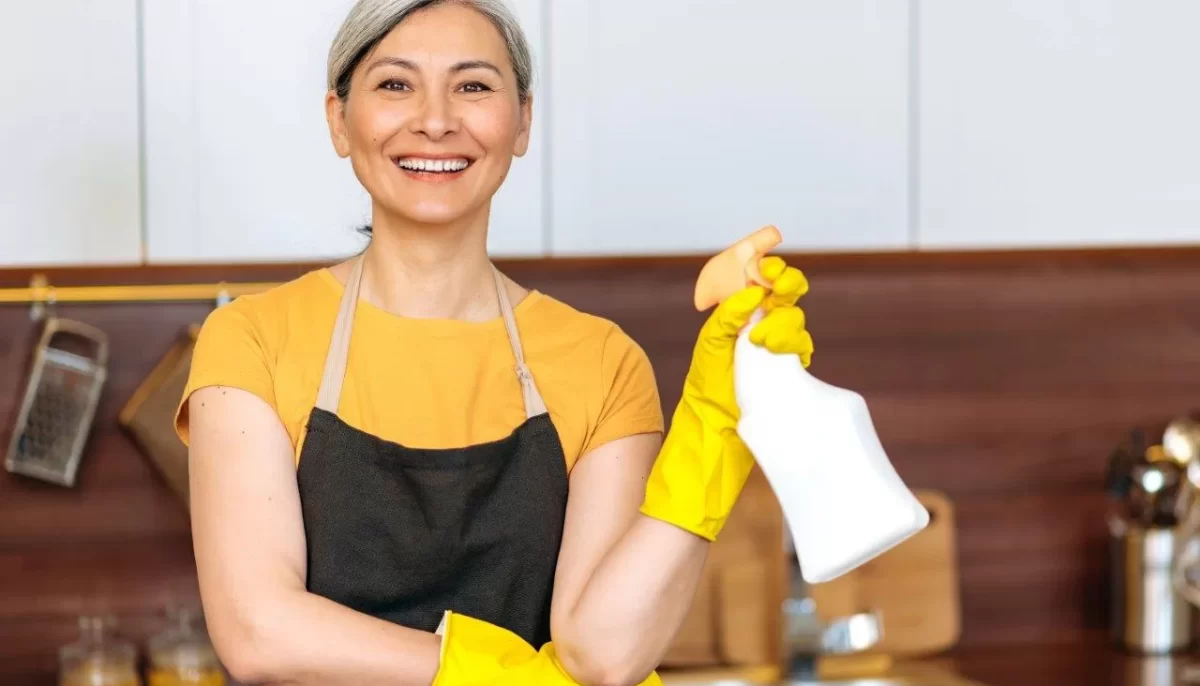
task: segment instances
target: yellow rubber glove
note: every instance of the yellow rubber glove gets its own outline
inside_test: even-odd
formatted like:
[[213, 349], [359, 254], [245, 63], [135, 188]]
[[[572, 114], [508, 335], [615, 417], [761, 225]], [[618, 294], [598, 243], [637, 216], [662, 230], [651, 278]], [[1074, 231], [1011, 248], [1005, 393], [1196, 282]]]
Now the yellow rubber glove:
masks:
[[758, 270], [773, 287], [750, 286], [732, 295], [716, 307], [700, 331], [680, 400], [648, 481], [641, 512], [713, 541], [722, 529], [752, 469], [755, 459], [735, 432], [740, 414], [735, 400], [733, 371], [735, 346], [738, 335], [761, 306], [767, 314], [751, 329], [749, 340], [776, 353], [791, 353], [799, 355], [805, 368], [810, 365], [814, 342], [805, 327], [805, 315], [795, 302], [809, 289], [804, 275], [777, 256], [761, 258]]
[[[438, 633], [442, 634], [441, 662], [432, 686], [521, 685], [544, 684], [550, 686], [579, 684], [561, 666], [551, 641], [536, 651], [528, 642], [509, 630], [462, 614], [447, 612]], [[655, 672], [640, 684], [646, 686], [662, 686], [662, 681]]]

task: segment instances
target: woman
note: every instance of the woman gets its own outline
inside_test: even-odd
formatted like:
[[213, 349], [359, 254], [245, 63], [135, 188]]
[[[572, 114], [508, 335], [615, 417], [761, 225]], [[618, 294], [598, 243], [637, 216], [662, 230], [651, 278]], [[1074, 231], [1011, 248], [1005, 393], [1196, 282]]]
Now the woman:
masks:
[[374, 199], [370, 246], [359, 256], [218, 309], [204, 322], [177, 417], [179, 436], [189, 444], [194, 546], [204, 608], [218, 653], [239, 681], [302, 684], [636, 683], [650, 679], [692, 600], [705, 557], [751, 469], [752, 459], [736, 436], [731, 374], [734, 337], [761, 305], [770, 312], [753, 330], [752, 341], [808, 358], [812, 348], [796, 300], [806, 288], [802, 274], [771, 257], [759, 266], [774, 288], [749, 287], [719, 306], [701, 332], [684, 393], [666, 439], [655, 380], [645, 353], [617, 327], [515, 283], [492, 268], [486, 250], [489, 207], [514, 158], [526, 152], [532, 117], [529, 49], [514, 19], [496, 0], [361, 0], [350, 13], [331, 50], [326, 111], [333, 144]]

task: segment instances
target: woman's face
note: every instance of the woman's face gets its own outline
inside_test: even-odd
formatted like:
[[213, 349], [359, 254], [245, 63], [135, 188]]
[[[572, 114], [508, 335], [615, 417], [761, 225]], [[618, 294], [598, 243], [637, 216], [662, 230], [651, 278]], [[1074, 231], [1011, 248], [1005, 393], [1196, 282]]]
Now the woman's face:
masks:
[[506, 177], [514, 155], [523, 156], [528, 148], [532, 103], [520, 103], [514, 70], [501, 34], [488, 19], [469, 7], [449, 2], [413, 13], [356, 66], [344, 107], [333, 92], [327, 97], [327, 113], [335, 148], [341, 157], [349, 156], [356, 174], [376, 203], [391, 214], [420, 224], [442, 224], [471, 219], [489, 210], [491, 198]]

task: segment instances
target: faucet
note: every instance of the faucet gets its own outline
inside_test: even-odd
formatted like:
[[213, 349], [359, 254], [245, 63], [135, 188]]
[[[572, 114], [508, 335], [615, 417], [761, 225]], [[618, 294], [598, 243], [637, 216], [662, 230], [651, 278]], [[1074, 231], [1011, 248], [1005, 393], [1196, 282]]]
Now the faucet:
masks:
[[822, 633], [822, 623], [817, 613], [815, 601], [800, 573], [799, 561], [789, 545], [784, 558], [788, 561], [788, 592], [782, 603], [782, 619], [781, 624], [783, 676], [790, 679], [816, 679], [816, 664], [820, 649]]
[[790, 544], [790, 536], [786, 536], [785, 555], [789, 569], [789, 591], [782, 604], [782, 620], [781, 625], [783, 677], [790, 679], [816, 679], [818, 658], [823, 655], [855, 653], [869, 649], [878, 643], [882, 636], [882, 617], [878, 611], [863, 612], [823, 622], [818, 614], [815, 600], [801, 574], [799, 561]]

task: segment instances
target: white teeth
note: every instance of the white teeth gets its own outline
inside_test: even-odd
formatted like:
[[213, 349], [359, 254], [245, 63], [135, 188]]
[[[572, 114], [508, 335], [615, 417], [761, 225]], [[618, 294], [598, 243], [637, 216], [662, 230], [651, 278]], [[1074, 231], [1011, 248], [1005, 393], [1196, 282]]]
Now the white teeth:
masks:
[[434, 160], [408, 157], [400, 159], [397, 164], [402, 168], [407, 170], [438, 173], [461, 171], [468, 166], [469, 161], [465, 159], [442, 159]]

